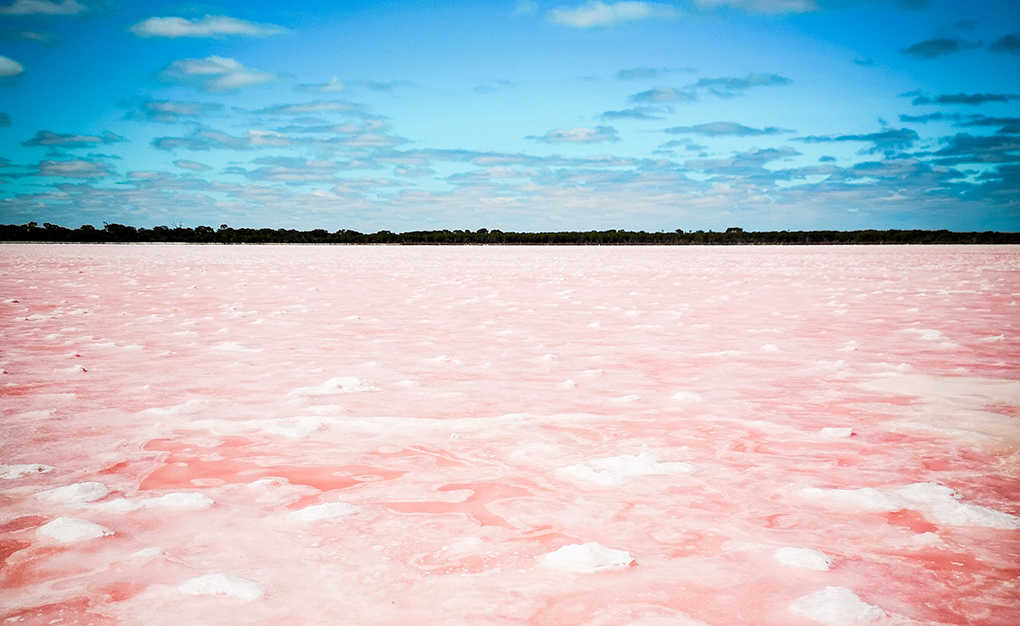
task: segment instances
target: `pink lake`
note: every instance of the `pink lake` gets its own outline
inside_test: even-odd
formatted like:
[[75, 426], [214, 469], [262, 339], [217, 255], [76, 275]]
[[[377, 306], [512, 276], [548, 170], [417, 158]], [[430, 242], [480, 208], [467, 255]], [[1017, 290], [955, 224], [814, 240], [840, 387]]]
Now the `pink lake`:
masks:
[[923, 624], [1014, 626], [1020, 622], [1020, 253], [1018, 247], [291, 247], [3, 245], [0, 253], [0, 621], [19, 624], [158, 625], [186, 624], [667, 626]]

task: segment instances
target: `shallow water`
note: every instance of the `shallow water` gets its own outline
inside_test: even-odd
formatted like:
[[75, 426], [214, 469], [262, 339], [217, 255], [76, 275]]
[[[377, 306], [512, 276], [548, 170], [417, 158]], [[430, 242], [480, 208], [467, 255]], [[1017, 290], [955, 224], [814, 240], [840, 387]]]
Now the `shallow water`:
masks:
[[1020, 622], [1020, 251], [1009, 247], [823, 247], [657, 248], [44, 246], [0, 245], [0, 553], [0, 617], [21, 624], [315, 624], [754, 625], [963, 624], [1011, 626]]

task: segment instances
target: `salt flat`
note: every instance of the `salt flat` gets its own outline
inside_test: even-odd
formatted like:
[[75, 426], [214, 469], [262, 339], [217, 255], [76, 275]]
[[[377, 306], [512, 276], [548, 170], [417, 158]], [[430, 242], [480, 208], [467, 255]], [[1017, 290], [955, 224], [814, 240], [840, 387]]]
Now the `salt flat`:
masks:
[[18, 624], [287, 624], [782, 625], [933, 624], [1016, 625], [1020, 613], [1020, 249], [1005, 247], [628, 248], [40, 246], [0, 246], [0, 603], [2, 619]]

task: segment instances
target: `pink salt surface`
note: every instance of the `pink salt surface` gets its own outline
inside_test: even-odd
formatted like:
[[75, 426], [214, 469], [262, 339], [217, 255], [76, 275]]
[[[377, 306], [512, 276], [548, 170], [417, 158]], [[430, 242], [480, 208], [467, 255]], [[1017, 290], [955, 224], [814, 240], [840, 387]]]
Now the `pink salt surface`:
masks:
[[[22, 624], [404, 624], [665, 625], [961, 624], [1016, 626], [1020, 614], [1020, 249], [1005, 247], [576, 248], [59, 246], [0, 245], [0, 471], [0, 621]], [[100, 525], [93, 538], [58, 542], [49, 530], [59, 517]], [[582, 572], [554, 565], [584, 551], [626, 556]], [[781, 563], [775, 555], [780, 548], [813, 549], [815, 570]], [[903, 487], [951, 488], [957, 496], [907, 501]], [[78, 503], [40, 492], [81, 483], [93, 484]]]

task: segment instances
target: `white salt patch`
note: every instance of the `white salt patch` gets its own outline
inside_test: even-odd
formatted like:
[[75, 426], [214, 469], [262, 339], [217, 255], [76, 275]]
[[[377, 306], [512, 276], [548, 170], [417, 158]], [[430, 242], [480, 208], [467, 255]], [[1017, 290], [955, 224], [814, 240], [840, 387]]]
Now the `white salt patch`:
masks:
[[958, 501], [962, 496], [950, 488], [933, 483], [915, 483], [895, 492], [930, 519], [939, 523], [956, 526], [976, 526], [1008, 530], [1020, 528], [1020, 518], [990, 508], [962, 503]]
[[15, 479], [20, 478], [26, 475], [35, 474], [48, 473], [55, 468], [40, 464], [20, 464], [12, 465], [0, 464], [0, 479]]
[[88, 503], [101, 499], [108, 494], [108, 490], [103, 484], [96, 482], [85, 482], [65, 486], [41, 492], [35, 495], [38, 499], [47, 502], [72, 505]]
[[155, 407], [143, 410], [141, 414], [162, 415], [184, 415], [193, 414], [201, 410], [206, 404], [203, 400], [191, 399], [182, 404], [165, 408], [159, 407]]
[[262, 352], [263, 350], [259, 348], [251, 348], [236, 342], [224, 342], [213, 346], [213, 349], [229, 352], [248, 353], [253, 353]]
[[873, 511], [896, 511], [907, 507], [905, 502], [897, 497], [888, 495], [874, 488], [850, 489], [803, 488], [800, 493], [809, 498], [831, 504], [839, 505], [862, 510]]
[[983, 344], [992, 344], [996, 343], [1001, 342], [1006, 339], [1006, 334], [998, 334], [991, 336], [983, 336], [977, 341]]
[[151, 547], [140, 550], [129, 555], [121, 560], [128, 561], [144, 562], [163, 555], [163, 550], [157, 547]]
[[304, 522], [310, 522], [331, 519], [353, 515], [360, 512], [360, 508], [356, 506], [341, 502], [336, 502], [309, 506], [288, 514], [288, 518]]
[[781, 564], [785, 566], [803, 569], [822, 571], [828, 571], [831, 564], [831, 559], [822, 552], [806, 548], [784, 547], [774, 551], [773, 557]]
[[257, 582], [227, 574], [209, 574], [185, 581], [179, 584], [177, 588], [181, 593], [192, 595], [205, 595], [233, 597], [248, 602], [261, 597], [265, 592], [264, 586]]
[[588, 329], [589, 328], [601, 328], [601, 324], [598, 322], [594, 322], [587, 324]]
[[557, 360], [556, 356], [552, 354], [546, 354], [541, 357], [540, 356], [540, 360], [546, 361], [550, 361]]
[[615, 401], [625, 403], [633, 402], [641, 399], [641, 396], [636, 394], [631, 394], [616, 398], [615, 397]]
[[258, 480], [248, 485], [248, 489], [256, 495], [255, 502], [264, 504], [268, 503], [277, 504], [294, 501], [306, 496], [315, 495], [322, 492], [312, 487], [303, 485], [291, 485], [288, 479], [280, 477], [267, 477]]
[[917, 335], [919, 339], [926, 341], [941, 341], [946, 339], [945, 335], [940, 331], [931, 329], [916, 329], [912, 328], [910, 329], [904, 329], [904, 332], [908, 332]]
[[660, 462], [656, 456], [648, 453], [643, 453], [637, 456], [625, 455], [594, 460], [584, 464], [578, 464], [566, 467], [562, 470], [571, 476], [596, 483], [605, 486], [611, 486], [621, 484], [629, 478], [635, 476], [662, 475], [670, 474], [679, 475], [691, 474], [694, 470], [694, 466], [687, 462]]
[[59, 517], [40, 527], [36, 531], [38, 535], [55, 539], [62, 543], [70, 543], [84, 541], [114, 534], [111, 530], [89, 521], [75, 518]]
[[766, 344], [761, 347], [761, 351], [766, 352], [779, 352], [780, 350], [778, 346], [774, 344]]
[[859, 626], [872, 623], [885, 617], [886, 613], [882, 609], [868, 604], [863, 601], [852, 591], [846, 588], [829, 586], [823, 590], [796, 600], [790, 605], [788, 610], [794, 614], [803, 615], [826, 626]]
[[270, 434], [277, 434], [291, 438], [299, 438], [306, 437], [312, 433], [321, 430], [327, 423], [331, 423], [333, 420], [310, 416], [289, 420], [269, 420], [261, 421], [262, 425], [257, 429], [262, 432]]
[[559, 384], [559, 387], [567, 389], [574, 388], [578, 385], [573, 379], [568, 379]]
[[354, 377], [335, 377], [318, 386], [298, 388], [291, 390], [288, 395], [315, 396], [348, 393], [372, 391], [378, 391], [379, 388], [363, 382], [360, 378]]
[[825, 437], [838, 438], [850, 437], [854, 434], [851, 427], [826, 427], [821, 429], [820, 434]]
[[693, 392], [683, 391], [678, 391], [671, 396], [673, 399], [685, 404], [692, 403], [697, 403], [703, 401], [703, 397], [699, 394]]
[[542, 557], [542, 562], [547, 566], [564, 571], [579, 573], [591, 573], [624, 567], [630, 564], [633, 560], [628, 552], [609, 548], [594, 542], [590, 542], [583, 544], [570, 544]]

